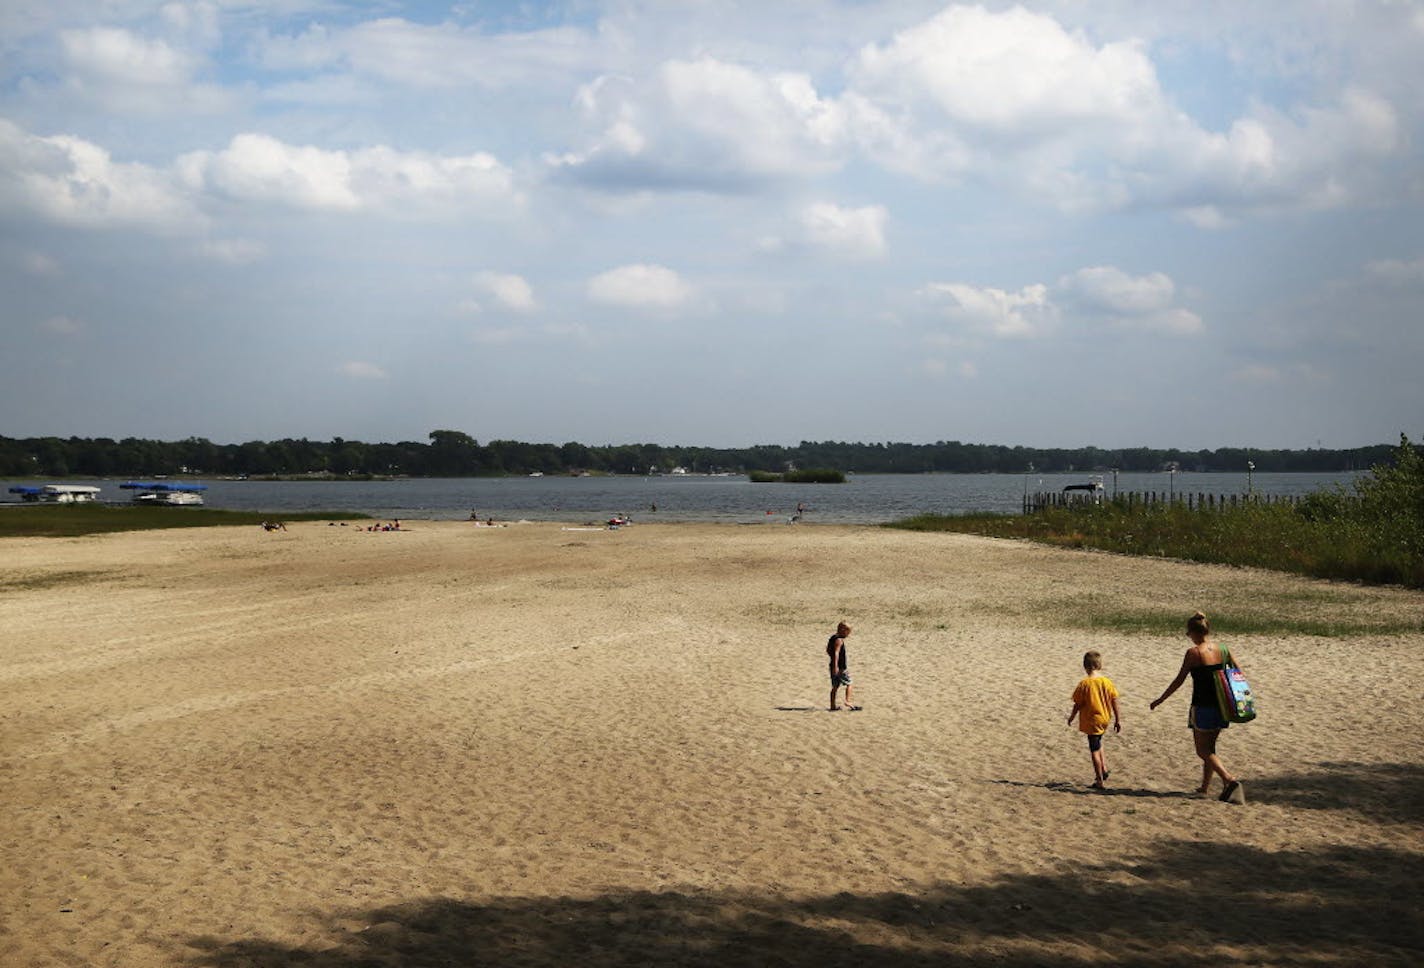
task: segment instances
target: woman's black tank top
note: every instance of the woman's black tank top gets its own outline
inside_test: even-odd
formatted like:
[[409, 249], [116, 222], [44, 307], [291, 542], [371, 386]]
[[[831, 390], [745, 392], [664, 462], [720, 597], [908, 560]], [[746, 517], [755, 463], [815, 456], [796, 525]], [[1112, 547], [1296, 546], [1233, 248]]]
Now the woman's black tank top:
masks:
[[1195, 707], [1205, 706], [1214, 707], [1218, 705], [1218, 700], [1214, 680], [1215, 674], [1223, 668], [1223, 663], [1219, 662], [1214, 664], [1195, 667], [1190, 670], [1193, 683], [1191, 704]]

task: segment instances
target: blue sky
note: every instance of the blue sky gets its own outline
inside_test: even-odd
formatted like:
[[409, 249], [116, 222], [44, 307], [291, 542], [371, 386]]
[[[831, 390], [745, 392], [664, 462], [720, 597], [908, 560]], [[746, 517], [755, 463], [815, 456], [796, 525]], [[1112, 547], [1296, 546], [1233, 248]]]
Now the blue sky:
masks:
[[45, 0], [0, 6], [0, 434], [158, 438], [423, 440], [431, 429], [460, 429], [480, 439], [740, 445], [821, 440], [975, 441], [1036, 446], [1349, 447], [1424, 435], [1424, 164], [1424, 2], [1093, 3], [747, 2], [491, 3], [145, 2]]

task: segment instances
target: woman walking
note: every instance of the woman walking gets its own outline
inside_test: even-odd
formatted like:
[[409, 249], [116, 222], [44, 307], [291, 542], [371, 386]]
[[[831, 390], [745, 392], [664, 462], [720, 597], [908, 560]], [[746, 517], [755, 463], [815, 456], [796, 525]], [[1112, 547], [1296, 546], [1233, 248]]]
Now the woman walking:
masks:
[[1199, 610], [1187, 620], [1187, 635], [1193, 644], [1186, 652], [1179, 672], [1160, 697], [1149, 705], [1153, 711], [1175, 692], [1190, 674], [1192, 681], [1192, 695], [1187, 725], [1192, 729], [1196, 753], [1202, 762], [1202, 782], [1197, 792], [1204, 795], [1209, 793], [1213, 775], [1219, 775], [1224, 783], [1221, 801], [1241, 800], [1243, 792], [1241, 784], [1227, 769], [1216, 752], [1218, 734], [1229, 726], [1219, 707], [1214, 678], [1224, 666], [1224, 652], [1211, 640], [1209, 619]]

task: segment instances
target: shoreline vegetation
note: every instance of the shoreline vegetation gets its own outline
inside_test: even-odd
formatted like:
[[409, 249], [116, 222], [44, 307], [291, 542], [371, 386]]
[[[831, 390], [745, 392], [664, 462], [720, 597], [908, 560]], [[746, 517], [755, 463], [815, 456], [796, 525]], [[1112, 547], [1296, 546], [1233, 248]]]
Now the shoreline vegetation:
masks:
[[918, 515], [885, 526], [907, 530], [969, 533], [990, 537], [1026, 539], [1056, 546], [1100, 550], [1122, 554], [1271, 569], [1323, 579], [1424, 588], [1424, 459], [1403, 435], [1390, 464], [1380, 463], [1351, 490], [1341, 488], [1311, 494], [1296, 505], [1248, 499], [1232, 506], [1192, 507], [1180, 501], [1145, 506], [1118, 500], [1050, 507], [1019, 515]]
[[371, 515], [349, 511], [323, 511], [282, 513], [201, 508], [170, 508], [96, 503], [70, 505], [52, 504], [12, 505], [0, 514], [0, 537], [77, 537], [85, 535], [184, 528], [202, 528], [257, 525], [277, 520], [287, 523], [315, 521], [371, 521]]
[[434, 430], [426, 442], [370, 443], [344, 440], [314, 441], [305, 438], [221, 444], [197, 437], [171, 442], [126, 438], [0, 438], [0, 479], [195, 476], [272, 480], [339, 479], [378, 480], [405, 477], [480, 477], [536, 474], [559, 475], [786, 472], [798, 468], [837, 468], [848, 474], [997, 473], [1026, 474], [1157, 472], [1167, 468], [1203, 472], [1314, 472], [1333, 473], [1363, 470], [1389, 459], [1392, 446], [1382, 444], [1346, 449], [1267, 449], [1234, 447], [1194, 450], [1151, 448], [1041, 448], [942, 441], [930, 444], [821, 442], [729, 448], [635, 444], [590, 446], [575, 442], [560, 444], [494, 440], [482, 444], [462, 431]]

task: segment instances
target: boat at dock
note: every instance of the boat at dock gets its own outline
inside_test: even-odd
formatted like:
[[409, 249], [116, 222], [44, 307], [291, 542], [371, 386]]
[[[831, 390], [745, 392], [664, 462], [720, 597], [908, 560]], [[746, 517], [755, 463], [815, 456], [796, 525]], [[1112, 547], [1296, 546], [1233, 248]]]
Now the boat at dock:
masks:
[[1066, 485], [1061, 492], [1065, 500], [1071, 502], [1102, 504], [1106, 492], [1102, 475], [1093, 475], [1086, 482]]
[[89, 503], [97, 501], [101, 490], [98, 486], [80, 485], [49, 484], [41, 486], [13, 486], [8, 489], [10, 493], [18, 494], [22, 501], [50, 503]]
[[207, 490], [207, 485], [161, 482], [127, 482], [120, 485], [121, 489], [136, 491], [133, 497], [133, 503], [161, 506], [197, 506], [205, 503], [201, 493]]

